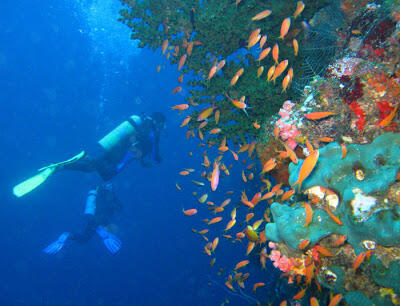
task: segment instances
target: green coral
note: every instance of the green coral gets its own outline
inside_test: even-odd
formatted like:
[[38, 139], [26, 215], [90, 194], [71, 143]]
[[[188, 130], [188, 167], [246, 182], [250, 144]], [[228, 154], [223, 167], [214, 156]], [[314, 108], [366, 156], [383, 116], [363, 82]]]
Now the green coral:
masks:
[[[395, 181], [400, 169], [400, 133], [385, 133], [376, 138], [372, 143], [360, 145], [352, 144], [347, 146], [347, 154], [342, 160], [342, 147], [337, 143], [331, 143], [319, 150], [319, 159], [311, 174], [303, 181], [302, 190], [306, 190], [314, 186], [320, 186], [335, 192], [339, 197], [339, 202], [336, 207], [331, 208], [343, 224], [340, 225], [333, 221], [320, 203], [318, 207], [314, 209], [312, 222], [305, 228], [305, 209], [301, 206], [303, 202], [298, 202], [291, 206], [285, 204], [273, 203], [271, 209], [274, 222], [266, 225], [265, 232], [267, 239], [280, 243], [284, 243], [293, 249], [298, 249], [298, 243], [303, 240], [310, 239], [310, 247], [333, 234], [347, 235], [347, 242], [352, 246], [342, 250], [344, 257], [333, 258], [330, 266], [324, 268], [336, 273], [337, 281], [332, 285], [320, 279], [323, 285], [344, 294], [352, 292], [347, 301], [349, 304], [358, 295], [354, 293], [355, 288], [347, 286], [343, 283], [351, 283], [353, 278], [357, 276], [363, 283], [361, 287], [364, 293], [368, 292], [369, 288], [374, 288], [374, 293], [369, 292], [369, 296], [360, 298], [365, 300], [367, 304], [381, 304], [389, 297], [381, 297], [375, 293], [382, 287], [393, 287], [394, 292], [400, 294], [400, 258], [399, 254], [400, 238], [400, 212], [398, 200], [400, 183]], [[376, 246], [375, 253], [363, 269], [362, 274], [356, 274], [351, 268], [354, 260], [353, 249], [356, 255], [368, 249], [366, 243]], [[288, 182], [292, 185], [297, 181], [300, 170], [304, 161], [302, 160], [296, 165], [292, 163], [289, 167], [290, 176]], [[335, 263], [342, 263], [336, 267]]]
[[[281, 94], [281, 77], [275, 86], [265, 81], [267, 69], [274, 63], [270, 56], [263, 61], [264, 75], [257, 79], [258, 60], [254, 57], [255, 53], [246, 51], [247, 40], [251, 32], [257, 28], [261, 28], [261, 33], [268, 35], [267, 45], [272, 47], [275, 42], [279, 42], [280, 50], [280, 60], [289, 59], [289, 67], [293, 67], [296, 78], [301, 74], [302, 53], [300, 48], [299, 56], [295, 59], [289, 39], [287, 42], [278, 41], [280, 26], [284, 18], [292, 15], [296, 8], [296, 1], [272, 1], [250, 0], [242, 1], [236, 6], [233, 0], [208, 1], [190, 0], [181, 1], [161, 0], [156, 1], [120, 0], [126, 8], [122, 10], [120, 20], [132, 29], [131, 38], [140, 40], [139, 47], [147, 47], [156, 50], [166, 38], [171, 46], [181, 46], [177, 55], [171, 57], [171, 63], [175, 64], [186, 51], [182, 46], [182, 41], [185, 36], [188, 41], [201, 41], [201, 46], [195, 46], [182, 71], [189, 76], [190, 96], [187, 100], [209, 106], [215, 101], [217, 107], [221, 112], [221, 135], [214, 136], [205, 134], [206, 138], [218, 140], [225, 136], [235, 142], [245, 142], [248, 136], [256, 139], [258, 132], [251, 124], [257, 120], [261, 124], [266, 118], [276, 112], [284, 100], [294, 96], [291, 87], [287, 93]], [[292, 19], [291, 29], [301, 29], [300, 21], [310, 19], [315, 12], [331, 1], [327, 0], [313, 1], [305, 1], [306, 7], [300, 18]], [[226, 91], [234, 100], [246, 95], [246, 102], [249, 106], [247, 117], [243, 111], [236, 109], [225, 96]], [[227, 63], [221, 72], [211, 80], [207, 80], [208, 73], [215, 61], [227, 58]], [[252, 21], [251, 17], [266, 9], [270, 9], [274, 12], [268, 18], [258, 21]], [[246, 69], [235, 86], [231, 87], [229, 83], [234, 74], [242, 67]], [[216, 127], [215, 121], [211, 120], [202, 132], [206, 132]], [[200, 123], [193, 121], [187, 126], [191, 129], [197, 128]], [[191, 115], [194, 117], [199, 113], [195, 110]], [[238, 58], [234, 58], [238, 50], [240, 54]], [[301, 47], [301, 35], [298, 39]]]

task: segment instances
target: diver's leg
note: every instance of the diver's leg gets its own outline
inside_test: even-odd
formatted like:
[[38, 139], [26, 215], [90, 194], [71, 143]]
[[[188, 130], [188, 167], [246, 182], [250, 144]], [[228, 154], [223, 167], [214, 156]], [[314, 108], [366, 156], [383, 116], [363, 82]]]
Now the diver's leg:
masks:
[[113, 234], [106, 230], [103, 226], [99, 225], [97, 228], [97, 232], [99, 236], [103, 239], [104, 244], [109, 251], [113, 254], [117, 253], [119, 250], [121, 246], [121, 241]]
[[70, 239], [82, 244], [87, 243], [93, 236], [96, 232], [97, 226], [98, 228], [98, 224], [96, 221], [94, 216], [92, 215], [86, 215], [87, 217], [87, 222], [85, 228], [81, 233], [77, 233], [71, 234], [71, 235]]

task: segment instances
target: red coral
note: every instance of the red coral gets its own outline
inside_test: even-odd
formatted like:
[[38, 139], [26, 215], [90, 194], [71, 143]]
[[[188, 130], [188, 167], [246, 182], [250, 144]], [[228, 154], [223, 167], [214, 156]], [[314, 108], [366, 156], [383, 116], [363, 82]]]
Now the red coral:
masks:
[[358, 104], [357, 101], [353, 101], [349, 106], [352, 112], [356, 115], [357, 119], [356, 123], [357, 129], [361, 131], [364, 129], [366, 121], [365, 120], [365, 113]]
[[[380, 118], [379, 122], [380, 121], [387, 117], [393, 109], [393, 107], [386, 101], [381, 101], [383, 102], [378, 102], [377, 105], [380, 112], [379, 116]], [[391, 131], [394, 132], [396, 131], [397, 125], [392, 122], [390, 126], [384, 128]]]

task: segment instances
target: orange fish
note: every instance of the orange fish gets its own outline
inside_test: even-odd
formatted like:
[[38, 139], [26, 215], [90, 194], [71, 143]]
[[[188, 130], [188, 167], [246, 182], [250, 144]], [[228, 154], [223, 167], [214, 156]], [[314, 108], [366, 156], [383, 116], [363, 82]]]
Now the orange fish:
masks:
[[170, 52], [169, 51], [166, 55], [166, 59], [168, 60], [170, 56]]
[[279, 45], [276, 43], [273, 48], [272, 51], [272, 56], [276, 64], [278, 64], [279, 54]]
[[257, 288], [259, 288], [265, 286], [265, 283], [261, 282], [257, 283], [256, 282], [253, 286], [253, 292], [256, 292]]
[[332, 142], [335, 140], [331, 137], [321, 137], [317, 139], [320, 141], [323, 142]]
[[268, 172], [275, 168], [276, 164], [276, 159], [274, 158], [269, 159], [265, 164], [264, 163], [263, 169], [261, 173], [263, 173]]
[[281, 201], [284, 201], [290, 198], [295, 192], [295, 190], [293, 189], [291, 190], [289, 190], [284, 193], [281, 198]]
[[306, 290], [306, 288], [303, 289], [299, 292], [292, 298], [295, 300], [299, 300], [303, 298], [305, 294]]
[[208, 222], [208, 225], [214, 224], [220, 222], [222, 219], [222, 217], [216, 217], [212, 219]]
[[183, 75], [180, 75], [178, 78], [178, 82], [183, 83]]
[[200, 124], [198, 128], [201, 129], [205, 127], [208, 123], [208, 121], [204, 120], [206, 121], [204, 121]]
[[180, 175], [185, 176], [190, 174], [190, 172], [186, 170], [179, 172]]
[[234, 269], [235, 271], [239, 269], [248, 265], [249, 264], [249, 260], [244, 260], [236, 264], [236, 265]]
[[221, 132], [221, 129], [219, 128], [215, 128], [211, 130], [210, 130], [209, 134], [217, 134]]
[[214, 107], [208, 107], [199, 112], [198, 116], [197, 121], [202, 121], [207, 119], [212, 113], [214, 109]]
[[366, 254], [365, 252], [361, 252], [356, 258], [353, 264], [353, 271], [356, 271], [360, 265], [361, 265], [365, 258]]
[[[248, 225], [245, 230], [245, 234], [246, 238], [252, 242], [257, 242], [259, 239], [257, 232], [254, 230], [252, 226]], [[254, 246], [253, 247], [254, 249]]]
[[225, 228], [225, 231], [227, 231], [231, 229], [236, 223], [236, 219], [231, 219], [228, 223]]
[[333, 254], [327, 249], [319, 245], [315, 245], [313, 249], [314, 249], [322, 255], [328, 257], [332, 257], [335, 255]]
[[299, 47], [298, 42], [296, 39], [293, 39], [292, 43], [293, 45], [294, 55], [297, 56], [298, 54]]
[[248, 45], [248, 49], [249, 49], [258, 43], [261, 38], [261, 35], [257, 35], [256, 37], [252, 38], [252, 40], [249, 40]]
[[266, 9], [268, 10], [265, 10], [257, 14], [253, 17], [252, 16], [252, 21], [255, 21], [260, 20], [269, 16], [272, 12], [273, 11]]
[[258, 219], [260, 220], [255, 221], [252, 227], [255, 231], [257, 230], [264, 221], [263, 219]]
[[218, 125], [220, 116], [220, 112], [221, 111], [217, 110], [214, 115], [215, 123], [216, 124]]
[[181, 86], [177, 86], [179, 87], [174, 88], [172, 92], [172, 94], [174, 94], [178, 92], [181, 92], [182, 91], [182, 87]]
[[192, 209], [184, 210], [184, 209], [182, 210], [183, 212], [186, 216], [192, 216], [196, 214], [197, 213], [197, 209]]
[[286, 92], [286, 90], [288, 86], [289, 85], [291, 80], [291, 77], [288, 73], [284, 78], [282, 82], [282, 92], [280, 93]]
[[203, 194], [198, 200], [198, 202], [202, 204], [205, 203], [208, 197], [208, 196], [207, 192], [206, 194]]
[[199, 138], [202, 142], [204, 139], [204, 138], [203, 134], [199, 128], [198, 133]]
[[258, 142], [254, 141], [253, 142], [249, 144], [248, 153], [248, 157], [250, 158], [253, 153], [255, 149], [256, 145], [256, 143]]
[[306, 218], [305, 221], [305, 227], [308, 227], [312, 220], [313, 212], [311, 206], [307, 203], [306, 203], [302, 205], [305, 209]]
[[304, 239], [306, 240], [302, 240], [298, 245], [298, 248], [301, 250], [305, 249], [309, 244], [310, 243], [310, 239]]
[[210, 266], [213, 267], [215, 263], [216, 259], [217, 258], [213, 258], [210, 262]]
[[181, 69], [184, 65], [186, 61], [187, 57], [187, 54], [186, 54], [182, 55], [182, 56], [179, 61], [178, 67], [178, 71], [181, 70]]
[[311, 120], [316, 120], [323, 119], [330, 116], [334, 115], [338, 115], [336, 113], [332, 112], [313, 112], [311, 113], [305, 114], [304, 117]]
[[212, 248], [211, 248], [213, 252], [215, 251], [216, 247], [217, 247], [219, 242], [219, 238], [217, 237], [213, 240], [212, 244]]
[[390, 124], [394, 117], [399, 106], [400, 105], [396, 105], [390, 113], [382, 120], [378, 123], [378, 127], [382, 128], [388, 126]]
[[347, 153], [347, 148], [345, 144], [343, 143], [340, 144], [340, 145], [342, 149], [342, 152], [341, 159], [344, 159], [346, 157]]
[[315, 297], [311, 297], [310, 300], [310, 306], [319, 306], [319, 302], [318, 301]]
[[168, 39], [166, 40], [164, 40], [162, 44], [162, 54], [166, 54], [165, 53], [168, 47]]
[[260, 127], [261, 127], [257, 121], [256, 120], [253, 124], [254, 128], [256, 129], [260, 129]]
[[268, 83], [271, 79], [275, 71], [276, 66], [274, 65], [270, 67], [267, 73], [267, 81]]
[[339, 304], [343, 297], [343, 295], [339, 293], [340, 294], [335, 295], [331, 300], [328, 306], [335, 306]]
[[247, 256], [253, 251], [255, 246], [255, 242], [249, 241], [247, 247], [246, 252], [246, 256]]
[[260, 66], [257, 70], [257, 77], [259, 78], [262, 74], [264, 70], [264, 66]]
[[217, 72], [223, 68], [226, 63], [226, 61], [225, 60], [221, 60], [218, 64], [217, 67]]
[[204, 235], [210, 231], [207, 229], [203, 229], [205, 230], [202, 230], [198, 232], [200, 235]]
[[344, 243], [347, 239], [347, 235], [343, 235], [337, 239], [333, 244], [333, 246], [337, 246], [335, 247], [343, 245]]
[[217, 65], [213, 65], [215, 66], [212, 66], [209, 72], [208, 76], [208, 80], [209, 80], [213, 77], [214, 77], [217, 71]]
[[175, 184], [177, 189], [179, 190], [183, 190], [182, 189], [178, 184], [177, 182], [176, 184]]
[[275, 195], [275, 191], [271, 191], [263, 195], [261, 199], [259, 200], [267, 200], [271, 198]]
[[249, 201], [242, 198], [241, 201], [242, 203], [250, 208], [254, 208], [254, 204]]
[[187, 48], [187, 54], [190, 56], [192, 54], [193, 46], [193, 42], [189, 42]]
[[157, 67], [157, 71], [158, 73], [161, 69], [161, 66], [159, 64]]
[[259, 47], [259, 49], [262, 49], [267, 40], [267, 35], [263, 35], [260, 40]]
[[305, 6], [303, 2], [304, 1], [298, 1], [297, 3], [297, 7], [293, 15], [294, 18], [298, 17], [298, 15], [300, 15], [303, 10], [304, 10]]
[[209, 256], [211, 256], [211, 252], [210, 245], [209, 242], [204, 248], [205, 253]]
[[248, 213], [246, 216], [246, 220], [247, 224], [254, 216], [254, 213]]
[[221, 207], [224, 207], [228, 205], [231, 201], [231, 199], [229, 198], [225, 200], [224, 200], [222, 204], [221, 203]]
[[[189, 108], [189, 105], [187, 104], [178, 104], [180, 105], [176, 105], [172, 107], [172, 110], [177, 110], [181, 111], [185, 110]], [[186, 123], [187, 124], [189, 121]]]
[[260, 61], [264, 59], [266, 57], [267, 57], [271, 50], [271, 48], [269, 47], [265, 49], [260, 53], [260, 54], [258, 58], [258, 61]]
[[261, 36], [259, 35], [261, 30], [262, 29], [258, 28], [251, 33], [248, 39], [248, 49], [249, 49], [253, 46], [260, 40]]
[[249, 144], [247, 144], [243, 145], [239, 150], [238, 153], [242, 153], [248, 150], [249, 146]]
[[280, 36], [279, 38], [283, 40], [286, 35], [288, 32], [290, 27], [291, 21], [290, 17], [286, 17], [282, 23], [280, 32]]
[[289, 84], [292, 82], [293, 78], [293, 68], [291, 67], [290, 69], [289, 67], [288, 74], [290, 76], [290, 80]]
[[217, 189], [219, 182], [219, 176], [220, 174], [219, 165], [218, 163], [214, 163], [214, 166], [211, 178], [211, 187], [212, 191], [215, 191]]
[[272, 81], [274, 81], [284, 72], [288, 65], [288, 60], [284, 60], [279, 63], [275, 69], [274, 73], [272, 77]]
[[242, 232], [238, 232], [240, 233], [236, 233], [236, 239], [239, 240], [244, 238], [245, 236], [246, 235]]
[[236, 212], [237, 214], [236, 210], [236, 206], [231, 212], [231, 218], [232, 220], [236, 218]]
[[333, 221], [338, 224], [340, 225], [344, 225], [343, 224], [340, 219], [331, 212], [329, 208], [329, 205], [327, 205], [325, 210]]
[[301, 190], [301, 186], [303, 182], [311, 173], [315, 167], [317, 163], [319, 156], [319, 149], [315, 150], [307, 156], [302, 165], [300, 169], [299, 174], [298, 180], [294, 183], [292, 187], [293, 187], [298, 184], [299, 186], [298, 190], [300, 191]]

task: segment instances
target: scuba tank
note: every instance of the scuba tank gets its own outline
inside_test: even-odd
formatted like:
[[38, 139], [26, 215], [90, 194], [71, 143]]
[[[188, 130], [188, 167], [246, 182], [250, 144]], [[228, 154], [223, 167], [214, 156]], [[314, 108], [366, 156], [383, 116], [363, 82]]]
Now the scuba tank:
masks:
[[128, 139], [137, 132], [137, 126], [142, 125], [142, 120], [138, 115], [133, 115], [123, 122], [109, 133], [101, 139], [98, 143], [108, 152], [112, 151], [115, 148], [122, 142]]
[[96, 204], [97, 190], [90, 190], [87, 197], [86, 204], [84, 212], [84, 214], [89, 214], [94, 215], [96, 210]]

